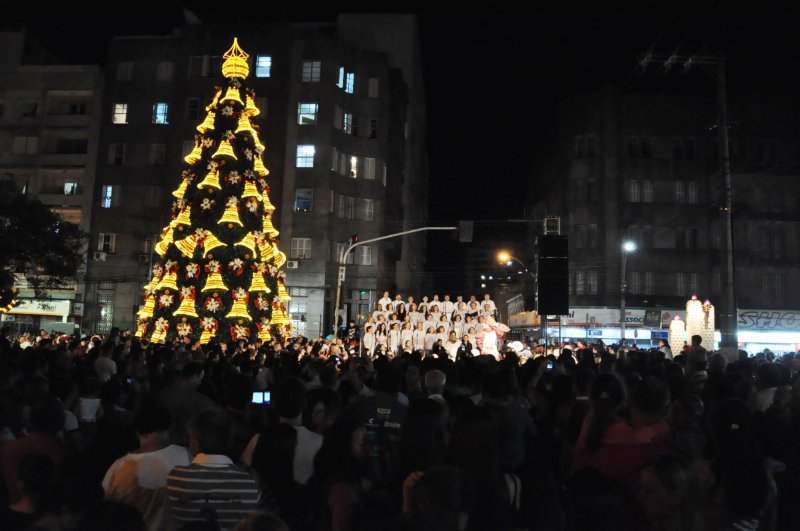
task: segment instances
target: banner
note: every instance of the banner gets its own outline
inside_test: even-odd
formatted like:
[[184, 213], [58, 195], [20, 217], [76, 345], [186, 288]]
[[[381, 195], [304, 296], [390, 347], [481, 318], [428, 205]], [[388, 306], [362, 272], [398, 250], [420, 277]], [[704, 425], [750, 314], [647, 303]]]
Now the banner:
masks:
[[[618, 308], [598, 307], [571, 307], [570, 314], [562, 317], [562, 325], [569, 326], [592, 327], [619, 327], [620, 314]], [[685, 311], [680, 309], [627, 308], [626, 307], [625, 318], [626, 326], [654, 328], [663, 328], [668, 327], [670, 322], [677, 314], [685, 321]], [[647, 316], [647, 323], [644, 322]]]

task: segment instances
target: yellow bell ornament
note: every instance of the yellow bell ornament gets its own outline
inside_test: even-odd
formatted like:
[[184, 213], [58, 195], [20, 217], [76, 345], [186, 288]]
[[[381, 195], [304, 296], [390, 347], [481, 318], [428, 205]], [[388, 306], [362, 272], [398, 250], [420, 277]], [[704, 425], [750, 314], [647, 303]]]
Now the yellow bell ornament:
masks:
[[192, 258], [195, 250], [197, 246], [197, 237], [193, 234], [184, 239], [180, 240], [174, 242], [175, 247], [187, 258]]
[[202, 158], [202, 145], [198, 142], [190, 153], [186, 155], [184, 159], [187, 164], [193, 164]]
[[246, 133], [254, 136], [254, 138], [257, 134], [252, 125], [248, 116], [246, 112], [241, 112], [238, 122], [238, 126], [234, 134]]
[[209, 274], [208, 278], [205, 285], [202, 289], [202, 292], [214, 290], [219, 290], [224, 291], [228, 289], [223, 280], [220, 272], [216, 271]]
[[215, 112], [214, 110], [210, 110], [207, 114], [206, 118], [196, 128], [198, 132], [203, 133], [214, 130]]
[[165, 255], [167, 250], [169, 246], [173, 241], [173, 227], [168, 227], [164, 235], [160, 241], [155, 245], [155, 250], [158, 255], [162, 257]]
[[179, 315], [194, 317], [198, 317], [195, 308], [195, 298], [190, 296], [185, 296], [182, 301], [180, 306], [173, 314], [173, 316], [181, 316]]
[[271, 220], [271, 216], [264, 216], [262, 223], [262, 230], [267, 236], [271, 238], [275, 238], [279, 235], [279, 231], [273, 225]]
[[214, 331], [210, 329], [206, 329], [204, 328], [199, 339], [200, 345], [204, 345], [210, 342], [211, 339], [215, 337], [215, 331]]
[[246, 104], [245, 110], [251, 117], [255, 117], [260, 114], [260, 110], [256, 106], [254, 102], [254, 98], [248, 94], [246, 98], [247, 103]]
[[204, 248], [203, 257], [205, 258], [207, 253], [218, 247], [227, 245], [221, 241], [210, 231], [205, 231], [205, 237], [203, 243]]
[[238, 242], [233, 245], [238, 246], [242, 246], [247, 248], [253, 253], [255, 252], [256, 244], [256, 239], [252, 232], [246, 235]]
[[176, 190], [172, 192], [172, 195], [178, 199], [182, 199], [184, 195], [189, 183], [189, 179], [183, 179], [183, 180], [179, 186]]
[[254, 157], [254, 170], [258, 175], [263, 177], [269, 174], [269, 170], [264, 166], [262, 158], [260, 155], [256, 154]]
[[171, 223], [171, 226], [184, 225], [191, 225], [191, 206], [186, 206], [181, 212]]
[[239, 89], [233, 86], [229, 86], [227, 90], [226, 94], [220, 101], [221, 104], [231, 103], [235, 103], [240, 105], [245, 106], [245, 102], [241, 100]]
[[168, 326], [163, 326], [161, 327], [156, 327], [156, 328], [151, 336], [150, 341], [152, 343], [160, 343], [166, 340]]
[[148, 295], [145, 299], [145, 303], [143, 307], [137, 312], [137, 315], [140, 319], [152, 317], [155, 307], [155, 295]]
[[234, 302], [230, 311], [226, 316], [226, 318], [238, 318], [245, 319], [251, 321], [252, 319], [247, 310], [247, 300], [246, 296], [241, 298], [235, 298]]
[[219, 178], [219, 173], [215, 170], [210, 170], [206, 175], [203, 181], [198, 184], [196, 188], [202, 189], [206, 187], [212, 187], [217, 189], [221, 189]]
[[250, 292], [262, 291], [268, 293], [272, 292], [268, 287], [265, 282], [263, 273], [259, 271], [254, 271], [253, 274], [251, 284], [249, 288]]
[[277, 255], [275, 258], [274, 264], [276, 267], [280, 267], [285, 264], [287, 259], [285, 253], [281, 252], [283, 251], [278, 251]]
[[177, 277], [177, 271], [166, 271], [159, 283], [157, 287], [158, 290], [169, 288], [177, 290], [178, 288], [176, 283]]
[[220, 143], [217, 151], [213, 154], [211, 158], [215, 160], [225, 157], [230, 158], [237, 161], [237, 158], [230, 143], [228, 139], [223, 139]]
[[244, 187], [243, 194], [242, 192], [241, 198], [244, 199], [249, 197], [253, 197], [260, 201], [263, 199], [262, 194], [258, 190], [254, 182], [252, 181], [246, 181]]
[[229, 201], [223, 214], [221, 218], [219, 219], [218, 224], [232, 223], [240, 226], [244, 226], [243, 225], [239, 217], [239, 215], [236, 201]]

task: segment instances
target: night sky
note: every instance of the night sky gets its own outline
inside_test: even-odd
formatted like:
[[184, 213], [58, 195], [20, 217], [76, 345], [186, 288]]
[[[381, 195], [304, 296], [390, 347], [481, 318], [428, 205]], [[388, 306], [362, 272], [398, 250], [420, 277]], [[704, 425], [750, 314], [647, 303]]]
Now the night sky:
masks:
[[[460, 219], [476, 219], [474, 246], [509, 245], [522, 255], [523, 225], [504, 221], [525, 217], [526, 187], [537, 183], [532, 155], [544, 141], [553, 119], [552, 111], [560, 96], [590, 90], [607, 83], [632, 91], [713, 90], [699, 72], [685, 77], [676, 72], [666, 76], [652, 66], [643, 73], [637, 66], [639, 56], [649, 49], [657, 53], [724, 53], [728, 58], [729, 92], [750, 84], [797, 84], [800, 59], [799, 18], [781, 10], [770, 12], [745, 8], [724, 11], [714, 7], [677, 5], [659, 10], [584, 7], [570, 10], [476, 16], [420, 14], [424, 73], [428, 111], [428, 151], [431, 173], [429, 224], [449, 224]], [[5, 5], [1, 25], [11, 29], [23, 24], [49, 48], [71, 63], [104, 62], [105, 43], [113, 34], [165, 34], [183, 21], [180, 7], [164, 7], [157, 13], [130, 4], [81, 10], [74, 4], [27, 3], [22, 7]], [[335, 21], [335, 9], [320, 2], [268, 2], [243, 14], [217, 8], [192, 8], [202, 19], [229, 22], [259, 18], [269, 21]], [[429, 268], [435, 275], [437, 288], [457, 290], [465, 279], [459, 273], [466, 247], [441, 234], [430, 237]]]

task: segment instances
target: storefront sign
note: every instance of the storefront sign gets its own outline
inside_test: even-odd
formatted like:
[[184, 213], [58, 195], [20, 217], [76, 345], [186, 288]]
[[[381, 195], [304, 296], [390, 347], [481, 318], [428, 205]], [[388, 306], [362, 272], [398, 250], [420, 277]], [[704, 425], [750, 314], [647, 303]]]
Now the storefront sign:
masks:
[[800, 311], [796, 310], [769, 310], [743, 309], [738, 311], [738, 330], [769, 331], [800, 332]]
[[[574, 307], [570, 309], [570, 314], [562, 317], [562, 324], [567, 326], [600, 327], [619, 327], [619, 309], [604, 307]], [[677, 309], [629, 308], [625, 311], [625, 321], [627, 325], [651, 328], [667, 327], [676, 314], [685, 320], [685, 311]], [[660, 327], [658, 324], [660, 318]]]
[[14, 307], [9, 312], [10, 314], [25, 315], [51, 316], [65, 318], [69, 313], [71, 300], [50, 300], [28, 299], [23, 299]]

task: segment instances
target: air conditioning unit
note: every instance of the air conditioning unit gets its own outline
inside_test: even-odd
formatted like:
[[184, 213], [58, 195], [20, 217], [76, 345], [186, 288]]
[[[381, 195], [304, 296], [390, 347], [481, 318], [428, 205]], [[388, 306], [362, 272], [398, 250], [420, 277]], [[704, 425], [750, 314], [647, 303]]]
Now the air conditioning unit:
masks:
[[150, 258], [150, 254], [139, 254], [138, 253], [137, 258], [138, 263], [142, 264], [146, 264], [149, 263]]
[[102, 251], [95, 251], [93, 254], [93, 259], [96, 261], [106, 261], [107, 253]]
[[287, 261], [286, 264], [286, 268], [289, 269], [298, 269], [299, 262], [295, 260], [291, 261]]

